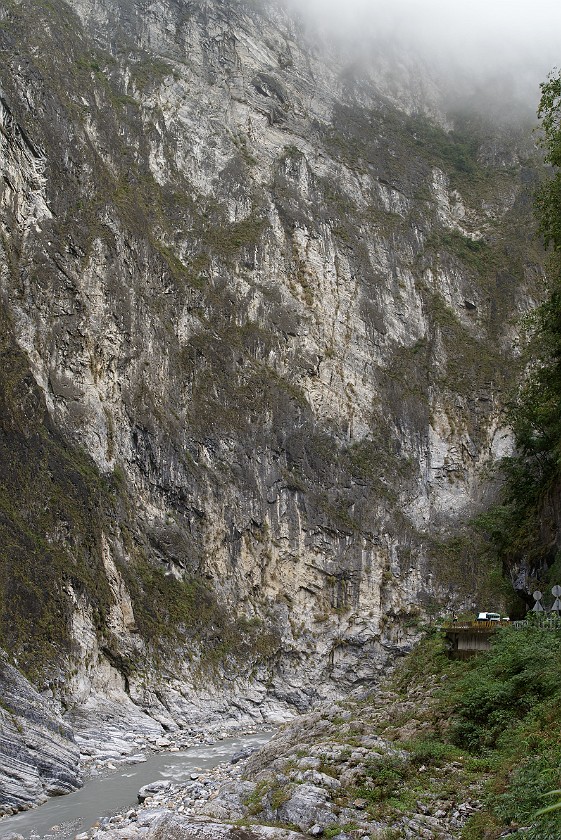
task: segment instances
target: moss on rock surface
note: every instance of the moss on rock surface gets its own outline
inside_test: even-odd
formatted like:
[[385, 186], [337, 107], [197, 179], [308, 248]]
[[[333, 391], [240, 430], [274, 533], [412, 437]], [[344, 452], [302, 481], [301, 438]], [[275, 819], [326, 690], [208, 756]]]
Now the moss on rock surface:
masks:
[[[246, 3], [162, 4], [146, 19], [121, 0], [70, 5], [60, 0], [7, 3], [0, 30], [2, 57], [2, 145], [9, 181], [2, 182], [2, 290], [12, 326], [5, 328], [3, 377], [2, 594], [1, 639], [28, 672], [72, 651], [71, 617], [86, 614], [111, 662], [120, 670], [141, 669], [146, 645], [163, 662], [193, 658], [193, 667], [223, 661], [247, 675], [269, 661], [259, 678], [284, 702], [303, 707], [323, 690], [339, 691], [368, 675], [415, 635], [416, 620], [441, 602], [464, 606], [478, 594], [504, 599], [502, 586], [484, 551], [468, 557], [466, 521], [485, 501], [483, 472], [501, 448], [502, 411], [515, 370], [511, 348], [515, 319], [540, 286], [540, 254], [532, 243], [529, 198], [540, 167], [527, 133], [445, 111], [443, 102], [401, 102], [386, 95], [378, 66], [365, 88], [333, 55], [298, 32], [284, 12]], [[297, 685], [293, 693], [279, 687], [287, 672]]]
[[15, 345], [12, 329], [3, 309], [0, 328], [0, 449], [3, 468], [0, 479], [0, 600], [0, 644], [14, 656], [24, 671], [36, 677], [53, 668], [71, 645], [70, 621], [72, 606], [68, 591], [69, 584], [77, 594], [86, 593], [92, 605], [100, 632], [106, 621], [111, 598], [101, 562], [100, 531], [110, 505], [110, 487], [84, 452], [64, 441], [49, 419], [42, 395], [30, 372], [26, 357]]

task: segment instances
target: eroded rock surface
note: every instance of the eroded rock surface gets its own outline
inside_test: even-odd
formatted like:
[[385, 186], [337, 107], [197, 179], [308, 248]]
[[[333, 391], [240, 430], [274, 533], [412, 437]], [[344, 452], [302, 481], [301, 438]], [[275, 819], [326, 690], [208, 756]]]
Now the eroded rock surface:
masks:
[[108, 840], [136, 840], [142, 838], [149, 840], [301, 840], [302, 835], [296, 832], [268, 826], [241, 827], [212, 822], [190, 821], [167, 814], [155, 818], [151, 826], [133, 828], [132, 833], [129, 827], [121, 829], [117, 828], [108, 829], [101, 835]]
[[489, 468], [511, 445], [502, 410], [515, 367], [516, 320], [540, 293], [541, 255], [532, 238], [531, 198], [540, 165], [528, 127], [448, 111], [440, 86], [409, 56], [399, 56], [400, 72], [387, 74], [389, 57], [377, 52], [361, 61], [306, 29], [281, 5], [237, 2], [137, 3], [130, 0], [8, 0], [0, 11], [0, 232], [1, 354], [0, 643], [15, 663], [63, 703], [84, 747], [105, 750], [135, 727], [151, 738], [185, 727], [281, 719], [373, 682], [419, 636], [418, 621], [443, 605], [458, 608], [494, 596], [493, 575], [480, 567], [465, 521], [487, 501]]
[[72, 730], [63, 721], [46, 698], [42, 697], [18, 671], [7, 663], [5, 658], [0, 655], [0, 816], [34, 805], [48, 796], [61, 795], [76, 789], [81, 785], [79, 766], [79, 751], [73, 737]]

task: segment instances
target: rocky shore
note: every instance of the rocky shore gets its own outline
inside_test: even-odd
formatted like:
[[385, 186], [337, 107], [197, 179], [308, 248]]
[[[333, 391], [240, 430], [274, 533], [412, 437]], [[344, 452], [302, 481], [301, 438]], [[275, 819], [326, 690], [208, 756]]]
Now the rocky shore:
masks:
[[[262, 837], [283, 840], [301, 835], [348, 840], [365, 840], [435, 838], [450, 840], [460, 837], [467, 820], [482, 807], [479, 799], [485, 774], [473, 772], [463, 758], [437, 750], [436, 730], [447, 722], [438, 720], [436, 699], [439, 687], [428, 674], [423, 683], [404, 687], [394, 684], [368, 697], [324, 705], [287, 725], [263, 747], [249, 755], [243, 752], [210, 770], [192, 772], [190, 779], [179, 784], [161, 780], [140, 790], [138, 806], [102, 820], [89, 831], [76, 834], [75, 840], [176, 840], [222, 838], [230, 840], [257, 840]], [[44, 840], [55, 840], [57, 834], [47, 835]]]

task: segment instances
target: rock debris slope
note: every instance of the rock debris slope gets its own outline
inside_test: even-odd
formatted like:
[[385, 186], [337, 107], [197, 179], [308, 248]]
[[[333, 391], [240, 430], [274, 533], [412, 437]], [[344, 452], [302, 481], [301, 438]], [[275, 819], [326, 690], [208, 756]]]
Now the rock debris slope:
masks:
[[6, 0], [0, 12], [0, 286], [2, 297], [2, 491], [0, 497], [0, 641], [22, 670], [57, 698], [78, 730], [97, 727], [96, 712], [167, 728], [210, 720], [276, 716], [375, 678], [387, 660], [415, 637], [415, 620], [439, 603], [461, 606], [490, 589], [463, 539], [462, 525], [485, 500], [481, 472], [510, 447], [501, 414], [513, 367], [514, 321], [538, 293], [541, 257], [532, 242], [531, 200], [537, 169], [529, 127], [450, 111], [429, 72], [405, 57], [346, 55], [344, 46], [323, 41], [277, 4], [115, 0]]
[[142, 837], [152, 840], [167, 837], [185, 838], [243, 833], [247, 840], [266, 825], [272, 833], [292, 829], [299, 836], [338, 836], [342, 840], [420, 838], [447, 840], [466, 835], [483, 817], [485, 785], [493, 776], [488, 765], [477, 762], [445, 740], [451, 717], [442, 700], [447, 680], [440, 680], [426, 647], [421, 647], [394, 672], [392, 680], [377, 686], [375, 693], [351, 700], [321, 703], [312, 712], [297, 717], [245, 761], [220, 765], [188, 782], [157, 782], [139, 791], [140, 806], [105, 819], [78, 840], [130, 840]]

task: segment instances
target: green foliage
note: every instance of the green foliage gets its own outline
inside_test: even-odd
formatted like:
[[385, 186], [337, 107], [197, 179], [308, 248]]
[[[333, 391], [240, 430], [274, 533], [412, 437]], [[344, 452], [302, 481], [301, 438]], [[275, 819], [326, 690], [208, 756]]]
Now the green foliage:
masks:
[[474, 814], [469, 818], [461, 833], [461, 840], [489, 840], [500, 835], [500, 824], [494, 816], [486, 811], [482, 811]]
[[173, 67], [165, 61], [146, 54], [141, 56], [131, 67], [133, 78], [139, 89], [144, 90], [158, 86], [167, 77], [173, 74]]
[[154, 641], [159, 641], [164, 637], [174, 637], [176, 632], [203, 628], [214, 619], [220, 618], [216, 603], [209, 589], [202, 580], [196, 578], [189, 580], [177, 580], [174, 576], [165, 574], [163, 570], [148, 563], [137, 562], [133, 574], [137, 580], [129, 581], [136, 595], [137, 613], [137, 622], [144, 636]]
[[266, 226], [264, 219], [255, 214], [246, 219], [231, 223], [225, 222], [221, 217], [215, 222], [209, 219], [201, 228], [201, 236], [205, 247], [211, 253], [222, 257], [227, 260], [234, 258], [239, 252], [242, 247], [255, 248]]
[[480, 520], [481, 528], [487, 533], [503, 562], [507, 565], [523, 557], [537, 570], [554, 559], [551, 549], [559, 527], [555, 511], [561, 480], [561, 176], [558, 170], [561, 161], [561, 76], [555, 75], [543, 84], [539, 110], [543, 131], [542, 143], [546, 151], [546, 159], [553, 167], [553, 176], [541, 186], [536, 197], [536, 209], [541, 234], [551, 249], [549, 265], [549, 295], [528, 323], [529, 340], [526, 355], [528, 373], [511, 408], [510, 417], [515, 435], [517, 453], [503, 462], [504, 488], [502, 503]]
[[501, 826], [512, 824], [529, 827], [522, 836], [536, 840], [552, 840], [561, 836], [561, 813], [555, 810], [538, 813], [547, 803], [544, 799], [545, 792], [558, 788], [561, 782], [561, 745], [558, 740], [561, 718], [561, 633], [530, 627], [522, 631], [507, 629], [498, 631], [490, 652], [464, 664], [464, 673], [447, 692], [444, 705], [452, 716], [449, 737], [455, 744], [467, 749], [477, 757], [486, 756], [493, 773], [486, 798], [486, 810], [470, 819], [461, 837], [467, 840], [499, 837]]
[[365, 799], [371, 806], [389, 800], [398, 793], [409, 773], [408, 763], [397, 755], [385, 755], [371, 761], [366, 765], [361, 783], [357, 785], [356, 792], [359, 797]]
[[423, 686], [439, 686], [434, 696], [428, 732], [403, 745], [408, 753], [401, 798], [407, 801], [406, 789], [426, 782], [426, 776], [417, 771], [421, 763], [429, 769], [439, 795], [446, 786], [452, 761], [459, 775], [449, 782], [467, 790], [477, 781], [484, 809], [470, 817], [461, 834], [462, 840], [494, 840], [503, 834], [506, 827], [525, 827], [524, 833], [512, 835], [539, 840], [552, 840], [561, 836], [561, 810], [548, 810], [540, 813], [552, 800], [543, 794], [561, 788], [561, 744], [558, 737], [561, 726], [561, 632], [530, 627], [524, 630], [504, 629], [497, 632], [489, 652], [467, 661], [453, 662], [445, 657], [442, 635], [436, 632], [425, 638], [397, 668], [393, 678], [394, 686], [405, 693]]
[[561, 74], [551, 74], [547, 82], [541, 84], [541, 97], [538, 114], [542, 122], [543, 135], [542, 144], [546, 151], [546, 160], [554, 169], [553, 177], [542, 186], [537, 199], [540, 228], [545, 240], [546, 245], [552, 245], [557, 253], [561, 248], [561, 173], [559, 169], [561, 165]]
[[536, 816], [540, 816], [549, 813], [560, 810], [561, 808], [561, 800], [558, 799], [561, 795], [561, 790], [557, 789], [557, 790], [550, 791], [543, 795], [544, 797], [551, 798], [555, 797], [558, 801], [553, 802], [553, 804], [548, 805], [541, 808], [536, 812]]
[[[508, 366], [512, 364], [510, 360], [504, 359], [503, 365], [491, 341], [474, 340], [473, 332], [461, 322], [456, 314], [438, 293], [434, 293], [429, 300], [430, 312], [443, 340], [445, 348], [449, 351], [446, 366], [442, 373], [436, 372], [442, 386], [449, 388], [451, 392], [467, 395], [473, 394], [474, 388], [489, 388], [493, 384], [502, 389], [508, 376]], [[478, 431], [475, 427], [473, 434], [477, 437]]]
[[358, 442], [354, 442], [347, 447], [344, 453], [351, 475], [357, 479], [365, 481], [378, 486], [379, 490], [389, 492], [389, 488], [384, 483], [385, 477], [390, 473], [399, 475], [404, 478], [411, 473], [411, 463], [405, 459], [397, 456], [395, 451], [397, 447], [387, 423], [384, 429], [383, 419], [376, 427], [372, 438], [365, 438]]
[[260, 813], [263, 809], [263, 799], [270, 789], [270, 782], [266, 780], [260, 780], [257, 784], [252, 793], [245, 797], [244, 804], [250, 816], [254, 816]]
[[[427, 543], [428, 556], [431, 562], [431, 569], [443, 583], [453, 586], [455, 591], [462, 597], [471, 595], [472, 603], [481, 603], [493, 604], [497, 609], [510, 615], [518, 605], [510, 583], [505, 579], [502, 565], [481, 534], [470, 523], [461, 533], [442, 539], [431, 538]], [[454, 598], [449, 605], [454, 608]]]
[[465, 265], [469, 266], [483, 276], [487, 275], [497, 268], [497, 257], [488, 243], [483, 240], [470, 238], [457, 231], [451, 231], [445, 230], [428, 242], [427, 247], [433, 244], [437, 246], [439, 251], [445, 249], [458, 257]]
[[541, 704], [557, 695], [561, 698], [561, 634], [530, 627], [523, 632], [510, 629], [497, 631], [490, 655], [476, 659], [472, 668], [456, 686], [457, 698], [455, 706], [456, 710], [450, 736], [456, 744], [476, 753], [499, 746], [499, 741], [510, 737], [514, 728], [529, 715], [537, 715]]
[[392, 682], [397, 691], [403, 692], [410, 684], [418, 682], [422, 677], [428, 674], [439, 676], [445, 675], [456, 667], [448, 658], [444, 647], [441, 633], [434, 631], [426, 636], [415, 648], [415, 655], [410, 656], [400, 662], [394, 674]]
[[291, 791], [290, 787], [279, 786], [272, 788], [270, 796], [270, 802], [272, 810], [277, 810], [284, 804], [290, 800], [291, 796]]
[[412, 762], [417, 765], [438, 766], [448, 761], [452, 761], [464, 755], [455, 745], [444, 742], [434, 738], [420, 738], [411, 742], [407, 745], [408, 751]]
[[324, 830], [322, 834], [328, 840], [339, 835], [342, 831], [342, 827], [337, 824], [327, 826]]
[[561, 835], [561, 814], [558, 809], [541, 812], [546, 802], [544, 794], [550, 787], [559, 785], [561, 778], [560, 762], [561, 758], [561, 746], [554, 742], [545, 743], [542, 739], [539, 745], [539, 752], [534, 745], [534, 750], [520, 759], [518, 764], [512, 768], [507, 790], [496, 795], [493, 802], [495, 815], [504, 823], [513, 822], [517, 824], [532, 827], [522, 835], [531, 840], [557, 840]]
[[473, 175], [477, 169], [477, 155], [479, 143], [475, 135], [465, 130], [447, 132], [422, 115], [414, 115], [409, 118], [405, 127], [410, 132], [419, 151], [424, 154], [428, 154], [434, 162], [442, 164], [443, 161], [454, 173]]
[[235, 617], [219, 603], [208, 582], [197, 576], [182, 580], [143, 560], [138, 559], [132, 568], [123, 570], [133, 602], [136, 621], [142, 635], [153, 649], [169, 654], [174, 651], [191, 659], [201, 651], [198, 670], [212, 675], [213, 669], [227, 662], [238, 669], [254, 664], [256, 660], [273, 656], [280, 643], [279, 638], [257, 618]]

